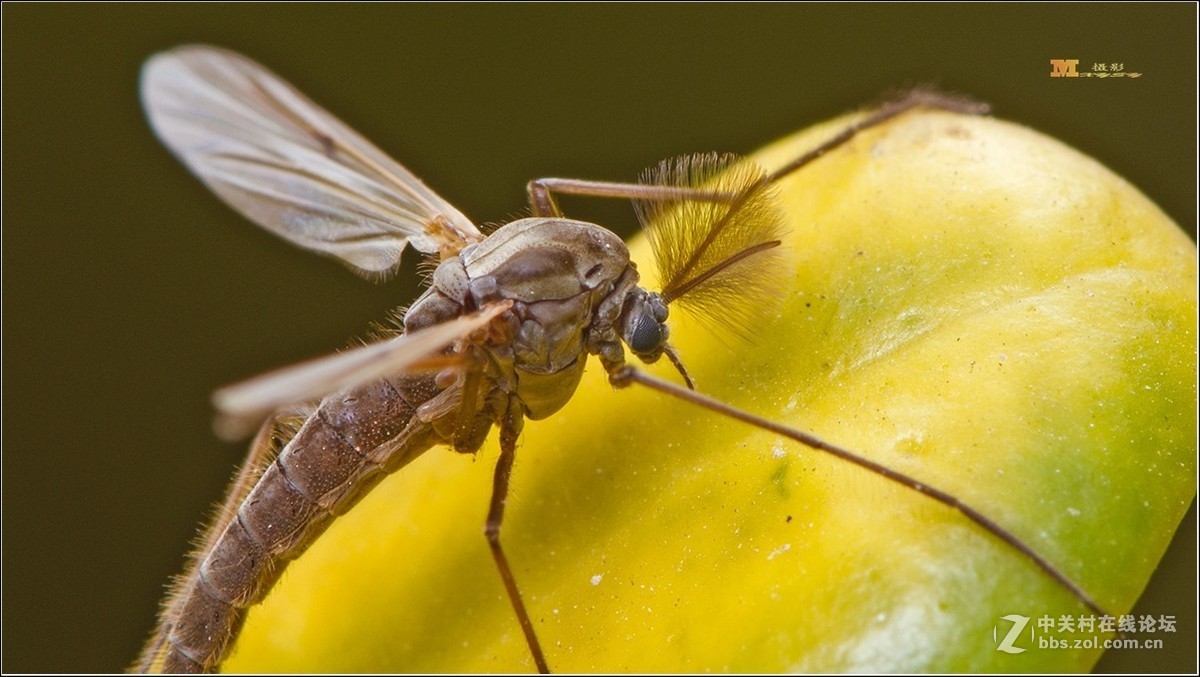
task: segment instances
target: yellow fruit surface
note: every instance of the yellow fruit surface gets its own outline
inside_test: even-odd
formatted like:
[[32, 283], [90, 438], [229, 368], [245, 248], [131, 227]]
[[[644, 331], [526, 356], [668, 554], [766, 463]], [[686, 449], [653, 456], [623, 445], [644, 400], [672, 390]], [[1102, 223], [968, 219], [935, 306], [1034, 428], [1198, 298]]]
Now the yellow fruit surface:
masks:
[[[918, 110], [869, 131], [780, 183], [780, 200], [788, 216], [787, 259], [776, 306], [764, 309], [748, 341], [714, 333], [676, 311], [671, 336], [702, 392], [767, 418], [793, 425], [948, 491], [1004, 526], [1060, 568], [1114, 615], [1129, 612], [1196, 491], [1196, 247], [1148, 198], [1094, 160], [1028, 128], [990, 118]], [[1023, 635], [1016, 655], [996, 650], [1011, 623], [999, 617], [1088, 616], [1089, 611], [1027, 559], [948, 508], [854, 466], [638, 386], [615, 392], [594, 360], [575, 398], [551, 419], [527, 424], [518, 451], [502, 540], [552, 668], [559, 672], [800, 671], [1077, 671], [1092, 667], [1100, 649], [1040, 650]], [[533, 664], [482, 535], [498, 448], [493, 437], [475, 459], [438, 447], [385, 481], [292, 565], [263, 605], [253, 609], [226, 670], [280, 672], [487, 672], [532, 670]], [[845, 127], [844, 117], [777, 142], [752, 156], [766, 167], [777, 167]], [[632, 246], [644, 278], [654, 269], [641, 241]], [[665, 360], [650, 371], [679, 381]]]

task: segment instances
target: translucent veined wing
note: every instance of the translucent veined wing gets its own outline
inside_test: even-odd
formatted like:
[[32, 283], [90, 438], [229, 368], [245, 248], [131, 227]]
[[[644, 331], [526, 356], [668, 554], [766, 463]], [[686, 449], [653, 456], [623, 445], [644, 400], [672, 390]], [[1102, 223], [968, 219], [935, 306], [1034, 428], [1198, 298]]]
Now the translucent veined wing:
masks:
[[447, 322], [390, 339], [277, 370], [219, 390], [212, 397], [219, 414], [217, 428], [222, 437], [235, 439], [251, 432], [265, 418], [273, 412], [287, 405], [324, 396], [343, 389], [359, 386], [383, 377], [445, 366], [444, 360], [437, 360], [442, 349], [484, 327], [493, 319], [511, 307], [511, 301], [502, 301], [487, 305], [476, 313], [459, 317]]
[[449, 254], [484, 238], [472, 222], [398, 163], [265, 68], [234, 52], [207, 46], [185, 46], [153, 56], [142, 69], [141, 98], [156, 134], [191, 170], [222, 199], [251, 220], [302, 247], [339, 258], [365, 275], [385, 275], [397, 266], [407, 243], [423, 252]]

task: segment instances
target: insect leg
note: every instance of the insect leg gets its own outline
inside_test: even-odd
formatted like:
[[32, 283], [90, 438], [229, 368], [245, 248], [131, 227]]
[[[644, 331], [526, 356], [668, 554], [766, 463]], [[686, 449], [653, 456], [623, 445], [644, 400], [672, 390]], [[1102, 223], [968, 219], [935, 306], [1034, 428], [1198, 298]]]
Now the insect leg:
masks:
[[482, 382], [483, 373], [482, 364], [472, 349], [468, 348], [466, 352], [467, 359], [461, 377], [461, 395], [455, 427], [454, 440], [455, 449], [461, 452], [470, 452], [476, 450], [480, 444], [472, 440], [478, 397]]
[[[652, 201], [673, 202], [686, 200], [708, 202], [733, 202], [739, 194], [696, 188], [557, 178], [532, 179], [527, 185], [527, 191], [534, 216], [559, 217], [563, 215], [552, 193], [568, 195]], [[860, 132], [883, 123], [914, 108], [924, 107], [980, 116], [989, 112], [990, 107], [986, 104], [928, 89], [912, 89], [882, 104], [865, 117], [850, 125], [821, 145], [764, 177], [764, 183], [772, 183], [812, 162], [828, 152], [849, 141]]]
[[657, 378], [629, 366], [624, 366], [610, 375], [610, 382], [617, 387], [624, 387], [635, 382], [726, 416], [796, 441], [813, 449], [825, 452], [917, 492], [958, 511], [986, 531], [1025, 556], [1050, 577], [1066, 589], [1091, 611], [1101, 616], [1111, 615], [1083, 589], [1055, 566], [1002, 526], [950, 494], [805, 432], [763, 418], [696, 392]]
[[519, 413], [514, 411], [511, 404], [500, 427], [501, 454], [496, 464], [491, 502], [485, 529], [485, 534], [509, 598], [515, 612], [539, 673], [546, 674], [550, 672], [531, 620], [525, 607], [510, 566], [502, 548], [499, 537], [515, 453], [516, 442], [524, 420]]
[[713, 191], [697, 188], [685, 188], [677, 186], [661, 186], [632, 183], [596, 181], [556, 178], [532, 179], [526, 186], [534, 216], [559, 217], [563, 215], [551, 191], [566, 195], [657, 201], [675, 201], [686, 200], [712, 202], [730, 202], [737, 196], [733, 193]]
[[798, 170], [832, 150], [846, 143], [860, 132], [879, 125], [912, 109], [924, 107], [972, 115], [984, 115], [991, 111], [989, 105], [966, 98], [938, 92], [930, 89], [912, 89], [876, 108], [865, 117], [849, 125], [840, 132], [820, 145], [766, 176], [766, 183], [772, 183]]

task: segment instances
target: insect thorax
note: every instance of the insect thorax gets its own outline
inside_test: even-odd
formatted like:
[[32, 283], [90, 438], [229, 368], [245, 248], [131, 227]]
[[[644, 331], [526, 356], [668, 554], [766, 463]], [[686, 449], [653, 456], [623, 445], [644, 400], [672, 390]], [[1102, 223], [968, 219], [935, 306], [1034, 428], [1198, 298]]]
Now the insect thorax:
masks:
[[486, 373], [494, 386], [521, 401], [528, 418], [537, 420], [553, 414], [571, 398], [582, 376], [589, 347], [589, 336], [615, 325], [627, 293], [636, 285], [637, 276], [624, 243], [613, 233], [595, 224], [559, 218], [526, 218], [504, 225], [482, 242], [465, 248], [458, 256], [443, 261], [435, 271], [430, 288], [415, 302], [404, 319], [406, 331], [433, 326], [497, 300], [512, 300], [513, 308], [498, 320], [508, 323], [512, 340], [487, 347]]

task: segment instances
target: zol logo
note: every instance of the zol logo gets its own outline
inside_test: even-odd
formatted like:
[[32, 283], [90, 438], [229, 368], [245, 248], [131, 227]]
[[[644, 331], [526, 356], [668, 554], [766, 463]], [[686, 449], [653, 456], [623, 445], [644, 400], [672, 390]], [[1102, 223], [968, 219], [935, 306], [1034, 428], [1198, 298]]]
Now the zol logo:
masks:
[[1028, 624], [1030, 618], [1022, 615], [1010, 614], [1011, 615], [1001, 616], [1000, 620], [1008, 621], [1012, 624], [1007, 633], [1002, 640], [999, 637], [999, 624], [993, 628], [993, 639], [997, 644], [997, 651], [1001, 651], [1012, 654], [1018, 654], [1026, 651], [1027, 649], [1015, 646], [1015, 642]]

